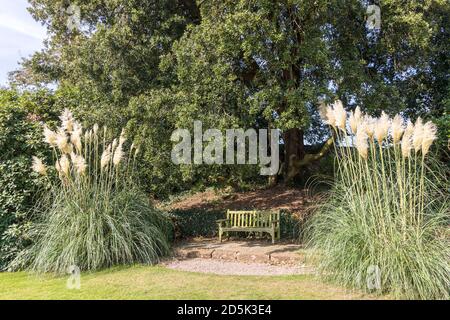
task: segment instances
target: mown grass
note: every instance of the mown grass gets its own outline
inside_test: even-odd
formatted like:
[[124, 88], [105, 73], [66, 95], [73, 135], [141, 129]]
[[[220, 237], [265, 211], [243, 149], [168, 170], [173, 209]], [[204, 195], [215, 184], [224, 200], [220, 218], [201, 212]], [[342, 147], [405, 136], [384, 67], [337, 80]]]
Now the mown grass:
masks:
[[6, 273], [0, 273], [0, 299], [174, 299], [316, 299], [366, 299], [371, 297], [354, 291], [350, 292], [338, 287], [322, 283], [311, 276], [302, 275], [290, 276], [224, 276], [177, 271], [160, 266], [142, 266], [138, 265], [130, 267], [118, 267], [98, 272], [81, 274], [81, 289], [67, 289], [66, 284], [68, 277], [56, 277], [48, 275], [40, 276], [24, 272]]

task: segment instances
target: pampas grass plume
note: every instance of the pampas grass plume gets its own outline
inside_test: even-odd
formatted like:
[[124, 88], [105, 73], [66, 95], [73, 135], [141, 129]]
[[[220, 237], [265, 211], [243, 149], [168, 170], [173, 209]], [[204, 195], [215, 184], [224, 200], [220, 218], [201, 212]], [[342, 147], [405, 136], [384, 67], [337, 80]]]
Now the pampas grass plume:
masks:
[[389, 116], [385, 113], [383, 111], [381, 117], [377, 120], [374, 129], [374, 135], [379, 144], [382, 144], [383, 141], [387, 136], [390, 124]]
[[75, 121], [73, 127], [73, 131], [70, 137], [70, 140], [75, 147], [78, 152], [81, 153], [82, 149], [81, 137], [82, 133], [82, 127], [79, 123]]
[[44, 128], [44, 141], [50, 145], [50, 146], [55, 147], [57, 146], [57, 134], [45, 125]]
[[425, 124], [423, 128], [422, 143], [422, 154], [425, 156], [429, 151], [429, 149], [432, 144], [437, 137], [437, 128], [435, 124], [430, 121]]
[[423, 125], [422, 119], [419, 117], [416, 121], [414, 128], [414, 131], [412, 136], [414, 149], [416, 153], [422, 148], [423, 134], [424, 134], [423, 129], [424, 126]]
[[46, 175], [47, 173], [47, 169], [45, 165], [41, 159], [35, 156], [33, 156], [32, 159], [33, 159], [32, 163], [32, 167], [33, 171], [34, 171], [41, 175]]
[[373, 119], [375, 118], [369, 116], [365, 116], [364, 121], [363, 119], [365, 132], [370, 139], [373, 140], [374, 133], [375, 131], [376, 119]]
[[60, 172], [66, 176], [69, 176], [70, 172], [70, 162], [66, 154], [62, 155], [59, 161], [60, 168]]
[[93, 127], [93, 131], [94, 135], [98, 135], [97, 134], [99, 127], [97, 123], [95, 123]]
[[120, 163], [123, 157], [123, 154], [122, 145], [120, 142], [119, 144], [114, 152], [113, 159], [113, 164], [116, 166], [118, 166]]
[[111, 158], [111, 150], [112, 146], [110, 145], [108, 145], [108, 146], [103, 152], [101, 156], [100, 165], [101, 169], [103, 170], [108, 164]]
[[333, 127], [335, 127], [336, 120], [334, 111], [332, 107], [327, 105], [326, 112], [325, 122]]
[[394, 118], [391, 125], [392, 136], [394, 144], [398, 143], [400, 140], [402, 136], [404, 131], [404, 127], [403, 120], [400, 115], [397, 114]]
[[73, 165], [75, 169], [78, 174], [82, 175], [85, 173], [87, 166], [85, 159], [81, 155], [77, 155], [73, 153], [71, 153], [71, 158]]
[[358, 126], [357, 132], [356, 135], [356, 139], [355, 143], [359, 154], [362, 158], [367, 159], [368, 157], [368, 149], [369, 147], [368, 142], [367, 127], [366, 129], [367, 124], [365, 121], [361, 121]]
[[71, 133], [73, 130], [73, 116], [72, 112], [68, 109], [66, 108], [61, 115], [60, 118], [62, 125], [62, 127], [66, 132]]
[[334, 103], [334, 107], [335, 121], [337, 127], [344, 131], [346, 130], [346, 123], [347, 115], [342, 103], [340, 100], [339, 100]]
[[58, 131], [56, 138], [56, 143], [59, 149], [62, 153], [70, 154], [72, 151], [72, 146], [69, 142], [68, 137], [65, 132], [63, 128], [60, 128]]
[[408, 158], [410, 154], [412, 147], [411, 134], [409, 131], [405, 131], [405, 133], [403, 136], [401, 143], [401, 147], [402, 157], [404, 158]]

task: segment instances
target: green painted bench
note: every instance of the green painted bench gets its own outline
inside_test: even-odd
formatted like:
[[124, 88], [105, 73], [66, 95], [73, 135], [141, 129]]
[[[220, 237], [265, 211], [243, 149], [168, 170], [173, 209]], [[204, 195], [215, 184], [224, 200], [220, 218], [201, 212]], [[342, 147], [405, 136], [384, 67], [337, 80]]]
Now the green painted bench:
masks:
[[222, 242], [222, 237], [223, 233], [236, 232], [265, 232], [270, 234], [272, 239], [272, 243], [274, 243], [276, 239], [280, 239], [280, 212], [255, 211], [232, 211], [228, 210], [226, 214], [226, 219], [217, 220], [219, 231], [219, 241]]

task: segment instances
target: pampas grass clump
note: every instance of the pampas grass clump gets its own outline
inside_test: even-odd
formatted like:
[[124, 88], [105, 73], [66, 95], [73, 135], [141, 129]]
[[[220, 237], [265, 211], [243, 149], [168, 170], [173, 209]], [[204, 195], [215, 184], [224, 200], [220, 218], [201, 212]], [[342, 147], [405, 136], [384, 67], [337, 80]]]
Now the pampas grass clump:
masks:
[[[133, 144], [127, 153], [125, 147], [126, 138], [124, 132], [111, 143], [107, 142], [107, 128], [100, 132], [97, 124], [90, 130], [83, 131], [81, 124], [76, 121], [69, 110], [65, 110], [61, 116], [61, 127], [54, 131], [44, 126], [44, 139], [54, 151], [54, 169], [59, 177], [59, 181], [50, 180], [52, 187], [35, 210], [40, 219], [33, 231], [36, 239], [28, 254], [30, 269], [39, 272], [66, 273], [69, 267], [76, 265], [82, 270], [94, 270], [119, 264], [128, 264], [139, 263], [152, 264], [158, 261], [159, 257], [168, 253], [169, 248], [168, 239], [171, 228], [168, 218], [150, 205], [148, 197], [137, 188], [132, 179], [134, 165], [137, 151]], [[33, 170], [48, 177], [48, 173], [51, 168], [45, 165], [41, 159], [33, 157]]]
[[[422, 299], [450, 299], [450, 269], [449, 212], [448, 181], [445, 175], [429, 156], [429, 150], [436, 137], [436, 126], [430, 122], [425, 123], [419, 118], [414, 125], [410, 122], [406, 125], [399, 114], [392, 121], [384, 112], [378, 120], [361, 114], [350, 114], [348, 124], [349, 130], [343, 129], [343, 115], [335, 116], [343, 112], [335, 104], [323, 114], [331, 115], [331, 119], [324, 119], [331, 125], [335, 138], [337, 177], [331, 192], [324, 204], [313, 217], [309, 229], [310, 243], [318, 254], [318, 269], [324, 277], [346, 286], [362, 289], [371, 292], [388, 293], [397, 298]], [[336, 118], [340, 120], [337, 126]], [[348, 146], [348, 140], [353, 144]]]

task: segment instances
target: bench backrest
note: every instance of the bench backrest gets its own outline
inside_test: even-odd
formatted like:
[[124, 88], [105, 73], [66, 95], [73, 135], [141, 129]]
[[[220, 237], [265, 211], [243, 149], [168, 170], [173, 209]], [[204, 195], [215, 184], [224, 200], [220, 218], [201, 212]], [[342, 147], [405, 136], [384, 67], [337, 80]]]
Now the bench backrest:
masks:
[[266, 228], [272, 226], [272, 221], [278, 220], [279, 222], [280, 216], [280, 212], [258, 211], [255, 210], [251, 211], [233, 211], [227, 210], [227, 219], [230, 220], [231, 227], [236, 227], [247, 228], [245, 227], [254, 228]]

